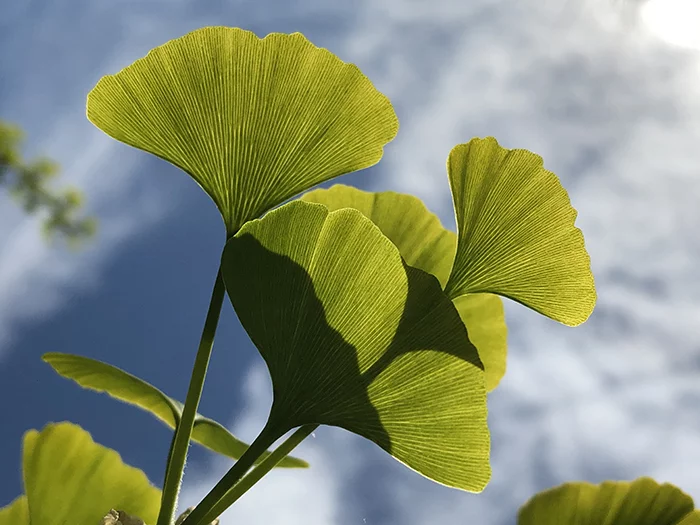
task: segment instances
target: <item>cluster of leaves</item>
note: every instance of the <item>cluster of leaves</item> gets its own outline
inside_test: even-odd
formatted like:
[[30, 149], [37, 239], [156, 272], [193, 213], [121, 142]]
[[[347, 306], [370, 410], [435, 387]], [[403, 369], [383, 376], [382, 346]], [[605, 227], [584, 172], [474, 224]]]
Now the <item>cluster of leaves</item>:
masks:
[[[474, 139], [451, 149], [446, 164], [459, 229], [450, 233], [417, 198], [392, 192], [372, 193], [341, 185], [311, 191], [284, 205], [287, 200], [331, 178], [376, 164], [399, 129], [392, 105], [357, 68], [314, 46], [300, 34], [272, 34], [263, 39], [241, 29], [213, 27], [198, 30], [157, 48], [116, 75], [104, 77], [88, 96], [87, 117], [111, 137], [173, 163], [194, 178], [219, 208], [226, 228], [226, 240], [189, 388], [184, 405], [127, 372], [86, 357], [54, 353], [43, 357], [58, 373], [84, 386], [147, 410], [174, 429], [162, 493], [142, 490], [151, 499], [126, 505], [115, 486], [105, 488], [104, 508], [89, 515], [94, 523], [111, 508], [119, 509], [104, 519], [119, 519], [120, 511], [152, 524], [158, 507], [157, 525], [171, 525], [189, 440], [236, 459], [235, 465], [182, 521], [182, 525], [209, 524], [274, 467], [305, 467], [304, 462], [287, 454], [319, 425], [336, 425], [368, 439], [417, 472], [444, 485], [474, 492], [482, 491], [490, 479], [487, 392], [496, 388], [506, 369], [506, 328], [501, 297], [509, 298], [568, 326], [583, 323], [593, 311], [596, 295], [582, 233], [574, 224], [577, 215], [557, 177], [543, 167], [542, 158], [528, 151], [503, 149], [494, 138]], [[249, 447], [197, 410], [222, 303], [226, 295], [270, 371], [274, 396], [267, 423]], [[58, 497], [63, 488], [56, 486], [57, 514], [68, 516], [70, 498]], [[26, 506], [31, 516], [33, 496], [27, 484], [27, 496], [4, 512]], [[586, 499], [599, 512], [617, 498]], [[570, 502], [584, 492], [564, 492], [561, 500]], [[296, 428], [274, 452], [266, 449]], [[84, 482], [76, 474], [67, 484]]]
[[49, 238], [59, 234], [72, 245], [76, 245], [81, 241], [92, 236], [96, 228], [96, 220], [91, 217], [83, 217], [77, 216], [82, 204], [82, 193], [72, 187], [59, 192], [50, 188], [50, 184], [58, 173], [58, 166], [49, 159], [41, 158], [30, 161], [24, 160], [21, 153], [23, 134], [18, 127], [0, 120], [0, 184], [8, 184], [11, 195], [18, 200], [27, 213], [44, 213], [46, 217], [43, 223], [43, 233]]
[[[22, 460], [25, 493], [0, 511], [0, 525], [52, 525], [59, 523], [98, 525], [103, 514], [103, 525], [143, 525], [155, 522], [160, 501], [160, 491], [151, 485], [142, 471], [124, 464], [116, 452], [94, 442], [88, 433], [75, 424], [65, 422], [47, 425], [40, 433], [33, 429], [25, 434]], [[520, 508], [517, 525], [560, 525], [579, 524], [602, 525], [700, 525], [700, 510], [695, 510], [692, 498], [671, 484], [660, 484], [648, 478], [641, 478], [631, 482], [605, 482], [599, 485], [581, 482], [564, 484], [536, 495]], [[193, 509], [187, 509], [174, 525], [180, 525]], [[111, 506], [120, 507], [120, 511], [104, 511]]]

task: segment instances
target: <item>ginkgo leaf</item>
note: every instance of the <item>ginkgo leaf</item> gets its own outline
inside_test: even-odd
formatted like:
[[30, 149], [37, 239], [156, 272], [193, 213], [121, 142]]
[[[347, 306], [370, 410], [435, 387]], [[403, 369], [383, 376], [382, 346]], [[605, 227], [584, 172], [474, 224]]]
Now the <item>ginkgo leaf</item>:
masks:
[[618, 482], [606, 481], [599, 485], [581, 482], [569, 483], [537, 494], [519, 510], [518, 525], [567, 525], [571, 524], [610, 525], [700, 525], [700, 514], [695, 510], [692, 498], [673, 485], [667, 484], [660, 484], [649, 478], [640, 478], [632, 482]]
[[354, 65], [345, 63], [327, 50], [315, 46], [299, 33], [289, 35], [273, 33], [262, 39], [250, 31], [225, 27], [205, 27], [154, 49], [146, 56], [114, 75], [103, 77], [87, 97], [87, 116], [95, 125], [113, 138], [161, 157], [189, 173], [215, 202], [223, 216], [229, 236], [235, 233], [241, 225], [302, 191], [330, 178], [374, 165], [382, 157], [384, 145], [394, 138], [398, 130], [398, 120], [390, 103]]
[[434, 275], [444, 289], [451, 270], [456, 248], [456, 237], [454, 233], [444, 228], [436, 215], [429, 211], [421, 200], [415, 196], [391, 191], [381, 192], [369, 192], [341, 184], [336, 184], [327, 189], [317, 189], [306, 193], [300, 197], [301, 200], [323, 204], [331, 211], [347, 208], [355, 208], [377, 225], [384, 235], [396, 245], [407, 264]]
[[542, 158], [526, 150], [509, 150], [501, 147], [494, 138], [472, 139], [469, 143], [457, 145], [450, 153], [447, 164], [458, 226], [458, 245], [454, 264], [445, 291], [452, 298], [469, 293], [491, 293], [508, 297], [566, 325], [578, 325], [586, 320], [594, 308], [596, 296], [589, 255], [586, 251], [582, 232], [574, 226], [576, 215], [566, 191], [553, 173], [544, 169]]
[[[59, 375], [72, 380], [84, 388], [106, 393], [114, 398], [140, 408], [154, 415], [173, 430], [181, 417], [183, 405], [178, 401], [169, 397], [152, 385], [116, 367], [100, 361], [76, 355], [53, 352], [44, 354], [43, 358]], [[191, 440], [219, 453], [237, 460], [249, 446], [233, 436], [224, 426], [197, 413]], [[303, 468], [309, 466], [305, 461], [291, 457], [286, 457], [276, 466], [291, 468]], [[260, 458], [261, 462], [266, 455]]]
[[507, 342], [507, 327], [505, 321], [505, 314], [502, 300], [496, 295], [484, 293], [477, 294], [466, 294], [453, 299], [453, 303], [467, 329], [470, 340], [477, 349], [484, 367], [486, 387], [489, 392], [496, 388], [506, 372]]
[[[94, 442], [89, 434], [77, 425], [65, 422], [47, 425], [41, 432], [34, 430], [25, 433], [23, 451], [23, 477], [30, 525], [83, 524], [97, 524], [113, 508], [118, 508], [149, 523], [155, 523], [160, 505], [161, 491], [152, 485], [142, 471], [123, 463], [118, 453]], [[122, 431], [138, 432], [138, 429], [122, 429]]]
[[0, 525], [30, 525], [29, 518], [29, 512], [26, 495], [23, 495], [18, 497], [8, 505], [0, 509]]
[[455, 307], [443, 292], [435, 277], [405, 264], [396, 248], [373, 223], [356, 210], [348, 208], [330, 212], [325, 206], [296, 200], [246, 224], [227, 244], [222, 259], [222, 273], [229, 296], [241, 322], [265, 360], [272, 378], [274, 400], [264, 435], [274, 440], [292, 428], [308, 424], [336, 425], [369, 439], [414, 470], [440, 483], [470, 491], [481, 491], [490, 478], [489, 453], [490, 442], [486, 418], [486, 395], [482, 365]]
[[[317, 189], [302, 195], [301, 200], [323, 204], [331, 211], [349, 207], [356, 209], [375, 223], [385, 235], [396, 245], [407, 264], [432, 274], [437, 278], [443, 288], [447, 282], [454, 260], [457, 242], [455, 233], [444, 228], [437, 216], [428, 210], [421, 200], [414, 196], [390, 191], [384, 192], [368, 192], [337, 183], [328, 189]], [[502, 301], [499, 297], [489, 294], [466, 294], [455, 299], [454, 303], [466, 327], [470, 340], [476, 347], [484, 367], [487, 391], [491, 391], [496, 387], [505, 373], [507, 348], [507, 332]]]

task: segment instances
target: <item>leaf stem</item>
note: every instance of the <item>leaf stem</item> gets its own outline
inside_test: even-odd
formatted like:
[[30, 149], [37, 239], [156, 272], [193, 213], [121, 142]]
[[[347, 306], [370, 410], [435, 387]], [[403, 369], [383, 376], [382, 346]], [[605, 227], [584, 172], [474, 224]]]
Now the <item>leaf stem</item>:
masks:
[[304, 425], [298, 429], [286, 440], [244, 477], [224, 494], [211, 508], [198, 523], [192, 525], [208, 524], [218, 517], [270, 471], [298, 445], [316, 429], [320, 426], [316, 424]]
[[173, 521], [189, 445], [196, 415], [208, 367], [217, 326], [225, 293], [225, 289], [221, 269], [219, 268], [213, 290], [191, 377], [182, 415], [174, 434], [168, 459], [160, 508], [157, 525], [171, 525]]
[[281, 435], [272, 431], [267, 425], [260, 433], [243, 454], [230, 469], [209, 492], [188, 516], [181, 525], [191, 525], [202, 523], [205, 516], [248, 471], [255, 463]]

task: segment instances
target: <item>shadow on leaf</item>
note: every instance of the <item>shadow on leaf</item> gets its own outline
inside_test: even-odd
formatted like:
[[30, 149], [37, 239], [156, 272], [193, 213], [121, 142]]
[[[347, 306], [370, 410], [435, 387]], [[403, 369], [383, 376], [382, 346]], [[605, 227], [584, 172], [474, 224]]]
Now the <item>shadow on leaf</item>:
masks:
[[[322, 205], [297, 202], [288, 204], [246, 227], [227, 244], [222, 267], [228, 292], [241, 322], [266, 361], [272, 380], [274, 397], [266, 431], [278, 437], [296, 427], [309, 424], [335, 425], [370, 439], [405, 464], [437, 482], [471, 491], [481, 491], [490, 478], [489, 447], [483, 366], [454, 305], [443, 292], [436, 277], [405, 264], [394, 246], [370, 221], [355, 210], [346, 209], [331, 213]], [[291, 239], [276, 229], [285, 214], [289, 221], [304, 224], [303, 229], [285, 224], [294, 233]]]

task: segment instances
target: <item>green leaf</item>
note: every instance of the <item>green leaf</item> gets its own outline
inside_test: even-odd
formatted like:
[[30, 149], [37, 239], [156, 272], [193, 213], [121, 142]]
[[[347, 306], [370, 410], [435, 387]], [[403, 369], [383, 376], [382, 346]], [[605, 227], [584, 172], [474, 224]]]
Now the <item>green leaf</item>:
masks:
[[215, 202], [223, 216], [228, 234], [232, 235], [245, 223], [300, 192], [328, 179], [376, 164], [382, 156], [383, 146], [394, 138], [398, 130], [398, 121], [390, 103], [354, 65], [344, 63], [329, 51], [316, 47], [298, 32], [290, 35], [273, 33], [262, 39], [249, 31], [225, 27], [205, 27], [160, 46], [115, 75], [103, 77], [87, 97], [87, 116], [95, 125], [113, 138], [161, 157], [189, 173]]
[[[457, 235], [443, 227], [438, 217], [427, 209], [421, 200], [414, 196], [387, 191], [375, 193], [363, 191], [346, 185], [336, 184], [330, 188], [313, 190], [303, 195], [301, 200], [323, 204], [332, 211], [348, 207], [356, 209], [375, 223], [385, 235], [396, 245], [407, 264], [432, 274], [438, 279], [443, 287], [447, 282], [454, 260], [457, 242]], [[454, 303], [467, 329], [470, 339], [477, 349], [484, 366], [487, 390], [491, 391], [496, 387], [505, 373], [507, 348], [507, 330], [502, 302], [498, 296], [487, 294], [466, 294], [455, 299]]]
[[659, 484], [651, 478], [640, 478], [632, 482], [618, 482], [606, 481], [599, 485], [581, 482], [565, 484], [538, 494], [519, 510], [518, 525], [564, 525], [577, 523], [581, 524], [614, 525], [700, 525], [700, 513], [693, 512], [694, 506], [692, 498], [673, 485], [667, 484]]
[[505, 321], [505, 314], [502, 300], [498, 296], [486, 293], [474, 294], [469, 293], [453, 299], [453, 303], [467, 329], [470, 340], [477, 349], [484, 367], [486, 387], [489, 392], [496, 388], [506, 372], [507, 342], [507, 327]]
[[337, 183], [328, 189], [316, 189], [301, 196], [300, 200], [323, 204], [331, 211], [349, 207], [359, 211], [377, 225], [384, 235], [396, 245], [407, 264], [434, 275], [443, 287], [447, 282], [454, 259], [456, 247], [456, 237], [454, 233], [444, 228], [437, 216], [429, 211], [420, 199], [412, 195], [397, 193], [392, 191], [380, 192], [366, 192], [353, 187]]
[[[59, 375], [72, 380], [82, 387], [100, 392], [104, 392], [114, 398], [140, 408], [154, 415], [172, 429], [180, 419], [183, 406], [180, 402], [169, 397], [152, 385], [118, 368], [100, 361], [76, 355], [52, 352], [44, 354], [43, 358]], [[213, 420], [197, 414], [191, 440], [221, 454], [237, 460], [249, 446], [235, 437], [225, 427]], [[308, 462], [288, 456], [277, 467], [296, 468], [308, 468]], [[267, 454], [260, 458], [261, 462]]]
[[700, 525], [700, 510], [695, 510], [695, 511], [685, 516], [677, 525]]
[[[113, 508], [117, 508], [142, 519], [147, 523], [155, 523], [160, 505], [161, 490], [151, 485], [142, 471], [123, 463], [118, 453], [94, 442], [89, 434], [77, 425], [65, 422], [47, 425], [41, 432], [32, 429], [24, 435], [23, 468], [24, 485], [29, 511], [29, 520], [32, 525], [53, 525], [62, 523], [81, 524], [97, 524]], [[120, 431], [138, 433], [138, 429], [116, 428]]]
[[27, 497], [24, 495], [18, 497], [8, 505], [0, 509], [0, 525], [30, 525], [29, 520], [29, 511], [27, 503]]
[[470, 491], [481, 491], [490, 478], [489, 453], [490, 442], [486, 418], [486, 395], [482, 365], [455, 308], [434, 276], [404, 264], [398, 250], [371, 221], [352, 208], [331, 212], [323, 205], [294, 201], [246, 225], [227, 243], [222, 260], [222, 272], [229, 296], [241, 322], [266, 361], [272, 379], [274, 399], [265, 432], [274, 438], [307, 423], [339, 426], [371, 440], [409, 467], [442, 484]]
[[596, 296], [589, 258], [581, 231], [574, 226], [576, 212], [571, 205], [567, 193], [553, 173], [544, 169], [541, 157], [525, 150], [508, 150], [500, 146], [494, 138], [485, 138], [458, 145], [450, 153], [447, 164], [458, 226], [458, 246], [454, 264], [445, 292], [452, 298], [469, 293], [492, 293], [513, 299], [561, 323], [572, 326], [584, 323], [595, 306]]

